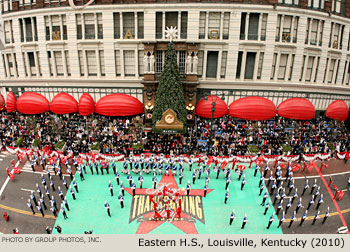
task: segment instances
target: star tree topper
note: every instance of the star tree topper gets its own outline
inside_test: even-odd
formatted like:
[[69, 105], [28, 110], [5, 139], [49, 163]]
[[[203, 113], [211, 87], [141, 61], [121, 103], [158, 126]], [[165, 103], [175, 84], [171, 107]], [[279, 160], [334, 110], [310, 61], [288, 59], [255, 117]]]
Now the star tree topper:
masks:
[[176, 27], [171, 26], [170, 28], [168, 27], [167, 26], [165, 31], [166, 35], [166, 38], [171, 40], [169, 41], [172, 42], [174, 38], [175, 40], [177, 37], [177, 33], [178, 31]]

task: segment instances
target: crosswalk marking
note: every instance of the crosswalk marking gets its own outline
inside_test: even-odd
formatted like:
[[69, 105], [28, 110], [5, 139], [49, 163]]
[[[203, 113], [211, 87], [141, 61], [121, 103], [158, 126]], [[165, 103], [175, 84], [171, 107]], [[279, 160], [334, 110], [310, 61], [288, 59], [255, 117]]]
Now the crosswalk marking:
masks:
[[[30, 164], [27, 162], [21, 170], [21, 171], [26, 172], [33, 172]], [[50, 170], [50, 175], [55, 175], [54, 171], [52, 166], [48, 166], [49, 172]], [[36, 172], [34, 173], [46, 174], [46, 172]]]

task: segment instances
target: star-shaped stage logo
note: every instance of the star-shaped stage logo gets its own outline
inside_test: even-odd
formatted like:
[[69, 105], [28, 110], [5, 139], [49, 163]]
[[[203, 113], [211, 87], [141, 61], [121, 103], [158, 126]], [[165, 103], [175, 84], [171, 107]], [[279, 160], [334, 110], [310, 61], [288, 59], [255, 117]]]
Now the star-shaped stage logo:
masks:
[[[175, 179], [171, 171], [170, 170], [169, 175], [163, 175], [163, 176], [158, 186], [166, 185], [167, 190], [174, 189], [178, 191], [178, 196], [181, 200], [181, 218], [172, 218], [170, 222], [172, 224], [187, 234], [198, 234], [195, 224], [196, 220], [204, 223], [203, 199], [204, 193], [204, 189], [191, 189], [188, 197], [187, 194], [187, 190], [179, 188]], [[137, 188], [131, 204], [129, 223], [137, 219], [140, 224], [136, 233], [139, 234], [145, 234], [150, 232], [169, 220], [165, 218], [156, 221], [153, 217], [155, 212], [153, 208], [151, 195], [154, 195], [154, 190], [149, 188], [139, 189]], [[133, 193], [131, 188], [124, 188], [131, 196]], [[214, 190], [212, 189], [207, 189], [207, 195]]]

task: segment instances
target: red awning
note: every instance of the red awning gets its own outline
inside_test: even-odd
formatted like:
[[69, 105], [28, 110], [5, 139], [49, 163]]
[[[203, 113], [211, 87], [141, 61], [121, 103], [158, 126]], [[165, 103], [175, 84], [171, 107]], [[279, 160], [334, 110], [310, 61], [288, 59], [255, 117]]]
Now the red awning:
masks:
[[86, 93], [84, 93], [81, 97], [79, 101], [79, 113], [84, 116], [86, 116], [90, 115], [95, 112], [95, 103], [93, 99], [90, 94]]
[[227, 114], [227, 104], [220, 98], [218, 96], [212, 95], [213, 96], [208, 96], [208, 100], [206, 101], [205, 102], [204, 98], [199, 101], [196, 106], [195, 110], [195, 114], [201, 117], [208, 118], [212, 118], [212, 112], [213, 102], [217, 103], [216, 104], [215, 107], [215, 111], [213, 115], [213, 118], [218, 118], [222, 117]]
[[122, 94], [116, 93], [118, 94], [113, 94], [107, 95], [101, 98], [96, 104], [96, 113], [97, 113], [108, 116], [129, 116], [136, 115], [144, 113], [143, 106], [143, 104], [136, 98], [132, 96], [126, 94]]
[[1, 112], [4, 108], [5, 110], [5, 100], [2, 94], [0, 94], [0, 110]]
[[57, 94], [53, 99], [50, 104], [50, 111], [57, 114], [65, 114], [74, 113], [78, 111], [78, 102], [70, 95], [66, 93], [62, 92], [62, 93]]
[[256, 120], [258, 121], [271, 119], [275, 117], [277, 113], [277, 109], [273, 102], [265, 98], [257, 96], [253, 96], [249, 97], [245, 97], [237, 100], [231, 103], [229, 107], [229, 115], [233, 117], [242, 119], [251, 120]]
[[6, 104], [6, 108], [7, 112], [12, 112], [16, 111], [16, 98], [12, 92], [9, 92], [7, 96]]
[[300, 120], [309, 120], [314, 118], [315, 116], [315, 109], [312, 103], [308, 100], [304, 98], [291, 98], [282, 102], [278, 107], [278, 114], [283, 117], [291, 119]]
[[25, 114], [38, 114], [43, 113], [49, 111], [49, 101], [42, 95], [38, 93], [32, 92], [26, 92], [21, 95], [18, 99], [17, 104], [17, 110], [22, 113]]
[[335, 120], [344, 121], [348, 118], [349, 110], [347, 104], [342, 100], [335, 100], [337, 101], [333, 101], [328, 107], [326, 111], [326, 116], [330, 118]]

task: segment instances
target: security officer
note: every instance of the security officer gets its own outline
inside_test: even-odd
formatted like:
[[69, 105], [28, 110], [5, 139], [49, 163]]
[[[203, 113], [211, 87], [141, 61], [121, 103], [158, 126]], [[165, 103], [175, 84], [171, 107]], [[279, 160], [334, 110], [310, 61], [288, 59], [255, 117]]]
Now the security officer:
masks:
[[279, 203], [277, 209], [276, 215], [280, 214], [279, 213], [283, 208], [283, 198]]
[[190, 181], [188, 181], [188, 183], [186, 187], [187, 192], [187, 196], [189, 196], [191, 188], [190, 183]]
[[296, 197], [297, 198], [298, 197], [297, 190], [297, 188], [296, 188], [292, 198], [291, 204], [293, 204], [293, 203]]
[[302, 204], [301, 201], [302, 203], [302, 198], [300, 198], [296, 208], [295, 212], [298, 213], [299, 209], [304, 206]]
[[140, 172], [138, 179], [139, 184], [141, 189], [142, 189], [143, 179], [142, 172]]
[[289, 208], [290, 208], [292, 204], [290, 198], [289, 201], [287, 203], [285, 211], [285, 214], [287, 214]]
[[45, 208], [43, 209], [47, 210], [47, 207], [44, 200], [44, 196], [43, 194], [40, 198], [40, 204]]
[[247, 214], [245, 214], [245, 218], [244, 216], [242, 224], [241, 229], [244, 229], [245, 226], [248, 221], [247, 216]]
[[111, 180], [109, 180], [109, 182], [108, 186], [111, 196], [113, 196], [113, 186], [111, 182]]
[[268, 197], [267, 189], [265, 189], [265, 191], [261, 205], [262, 206], [266, 205], [265, 204], [265, 202]]
[[37, 205], [38, 207], [38, 204], [34, 193], [33, 190], [30, 196], [33, 201], [36, 207]]
[[122, 209], [124, 206], [124, 202], [123, 204], [124, 199], [120, 191], [119, 194], [118, 199], [119, 201]]
[[313, 226], [318, 218], [319, 220], [319, 215], [320, 211], [317, 211], [317, 212], [314, 217], [312, 224]]
[[226, 183], [225, 190], [227, 190], [229, 185], [231, 181], [230, 177], [229, 175], [226, 179]]
[[124, 192], [125, 188], [123, 184], [123, 180], [122, 182], [121, 180], [120, 189], [124, 197], [125, 192], [124, 194]]
[[64, 219], [67, 219], [68, 218], [64, 207], [62, 203], [61, 205], [61, 209], [60, 210], [64, 217]]
[[73, 198], [73, 200], [76, 200], [75, 193], [73, 189], [74, 188], [70, 188], [70, 192]]
[[106, 210], [109, 217], [111, 217], [110, 210], [110, 206], [107, 202], [106, 200], [104, 206]]
[[307, 210], [309, 210], [310, 206], [314, 204], [315, 203], [314, 199], [314, 195], [313, 194], [310, 200], [308, 205]]
[[236, 218], [236, 217], [235, 213], [234, 208], [230, 216], [230, 220], [229, 224], [232, 225], [232, 223]]
[[327, 207], [327, 210], [323, 219], [322, 224], [324, 224], [326, 220], [330, 215], [329, 211], [329, 207]]
[[27, 205], [31, 210], [34, 216], [35, 213], [32, 203], [31, 204], [30, 199], [28, 199]]
[[285, 220], [285, 213], [283, 212], [281, 217], [280, 218], [279, 223], [277, 227], [278, 229], [280, 227]]
[[317, 180], [316, 178], [312, 186], [310, 194], [313, 194], [314, 189], [317, 187]]
[[269, 220], [269, 222], [267, 228], [268, 229], [269, 229], [273, 221], [274, 223], [275, 219], [274, 220], [275, 213], [273, 213]]
[[77, 193], [79, 193], [78, 188], [77, 181], [76, 183], [75, 179], [73, 179], [73, 186], [75, 189]]
[[63, 181], [62, 182], [66, 189], [67, 191], [68, 189], [68, 187], [67, 182], [65, 178], [66, 177], [63, 177]]
[[318, 203], [316, 207], [316, 210], [318, 210], [321, 204], [324, 203], [323, 196], [323, 194], [321, 194], [320, 199], [319, 198]]
[[229, 189], [227, 189], [225, 193], [225, 198], [224, 203], [227, 204], [227, 201], [230, 195], [229, 193]]
[[64, 199], [64, 195], [62, 190], [61, 189], [59, 185], [58, 188], [58, 194], [60, 197], [62, 201]]
[[305, 210], [304, 214], [302, 216], [301, 221], [299, 225], [300, 226], [302, 226], [303, 223], [307, 217], [308, 210]]
[[267, 204], [266, 203], [265, 208], [264, 214], [265, 216], [267, 212], [270, 207], [270, 199]]
[[246, 181], [245, 176], [244, 174], [243, 179], [241, 183], [241, 191], [242, 191], [244, 186], [247, 182]]
[[288, 227], [289, 228], [292, 226], [293, 222], [297, 220], [296, 215], [296, 213], [295, 210], [292, 216], [291, 220]]

